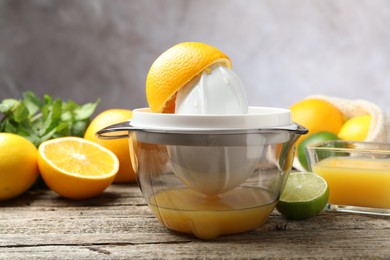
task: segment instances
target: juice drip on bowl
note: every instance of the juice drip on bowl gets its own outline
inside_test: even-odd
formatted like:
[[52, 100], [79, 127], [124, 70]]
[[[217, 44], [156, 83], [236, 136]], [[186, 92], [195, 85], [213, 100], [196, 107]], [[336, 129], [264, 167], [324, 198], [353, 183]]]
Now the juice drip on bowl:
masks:
[[212, 239], [221, 235], [239, 233], [255, 229], [261, 226], [275, 207], [276, 199], [274, 195], [268, 191], [260, 188], [238, 188], [222, 194], [213, 196], [207, 196], [187, 188], [176, 188], [165, 190], [158, 193], [153, 197], [149, 199], [150, 206], [160, 222], [170, 229], [180, 232], [193, 234], [201, 239]]

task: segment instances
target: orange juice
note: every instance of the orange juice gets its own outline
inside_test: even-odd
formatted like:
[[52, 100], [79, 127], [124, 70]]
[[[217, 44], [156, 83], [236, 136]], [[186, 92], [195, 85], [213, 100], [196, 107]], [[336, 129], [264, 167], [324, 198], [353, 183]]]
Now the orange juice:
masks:
[[378, 159], [343, 157], [331, 157], [323, 160], [312, 166], [314, 172], [323, 177], [328, 182], [329, 188], [329, 203], [336, 205], [344, 205], [365, 207], [390, 209], [390, 159]]
[[257, 188], [252, 188], [236, 189], [220, 195], [212, 197], [208, 197], [202, 194], [186, 188], [174, 188], [176, 189], [165, 190], [158, 193], [150, 201], [150, 205], [158, 219], [162, 223], [168, 228], [176, 231], [193, 234], [199, 238], [204, 239], [211, 239], [223, 234], [230, 234], [243, 232], [255, 229], [263, 224], [276, 205], [274, 196], [270, 192]]

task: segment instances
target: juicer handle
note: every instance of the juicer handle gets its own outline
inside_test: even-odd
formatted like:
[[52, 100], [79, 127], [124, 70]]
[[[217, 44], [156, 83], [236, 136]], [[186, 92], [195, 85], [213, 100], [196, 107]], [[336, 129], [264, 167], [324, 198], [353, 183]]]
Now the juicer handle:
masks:
[[130, 121], [126, 121], [108, 126], [96, 132], [95, 134], [98, 138], [108, 140], [124, 138], [128, 138], [129, 136], [129, 132], [132, 131], [136, 130], [132, 125], [131, 127]]
[[308, 129], [307, 129], [303, 126], [296, 123], [292, 123], [292, 124], [288, 126], [278, 127], [271, 127], [267, 129], [276, 130], [287, 131], [296, 134], [301, 135], [306, 134], [308, 133]]
[[296, 123], [293, 123], [294, 126], [295, 124], [295, 129], [292, 129], [290, 130], [296, 134], [298, 134], [303, 135], [308, 133], [309, 132], [308, 129], [303, 126]]

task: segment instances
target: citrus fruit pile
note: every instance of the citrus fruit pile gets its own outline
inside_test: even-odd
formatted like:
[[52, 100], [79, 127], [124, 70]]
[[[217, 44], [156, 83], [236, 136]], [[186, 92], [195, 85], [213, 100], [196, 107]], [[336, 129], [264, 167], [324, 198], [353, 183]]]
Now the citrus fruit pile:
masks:
[[135, 175], [131, 165], [127, 139], [109, 140], [100, 140], [95, 136], [95, 132], [109, 125], [122, 122], [130, 119], [132, 115], [131, 110], [119, 109], [111, 109], [101, 113], [92, 120], [85, 132], [85, 137], [65, 137], [55, 138], [42, 142], [37, 149], [31, 141], [19, 135], [11, 133], [0, 133], [0, 175], [0, 201], [12, 199], [26, 192], [37, 180], [40, 175], [49, 188], [63, 197], [73, 199], [84, 199], [96, 196], [103, 192], [111, 183], [126, 183], [135, 182]]
[[348, 119], [342, 112], [341, 110], [329, 102], [325, 100], [317, 98], [307, 98], [296, 103], [290, 107], [293, 121], [307, 128], [309, 131], [308, 135], [301, 137], [297, 142], [298, 151], [297, 155], [300, 163], [304, 169], [308, 170], [307, 160], [305, 153], [305, 148], [307, 145], [329, 140], [334, 140], [363, 141], [365, 140], [369, 132], [371, 124], [371, 115], [367, 114], [359, 115]]

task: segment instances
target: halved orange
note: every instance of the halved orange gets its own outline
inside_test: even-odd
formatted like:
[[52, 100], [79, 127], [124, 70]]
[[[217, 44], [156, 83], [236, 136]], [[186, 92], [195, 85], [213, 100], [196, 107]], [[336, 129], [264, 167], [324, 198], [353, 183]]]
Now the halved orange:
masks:
[[82, 138], [76, 137], [63, 137], [43, 142], [38, 149], [38, 164], [41, 175], [48, 187], [55, 192], [64, 197], [74, 199], [84, 199], [96, 196], [103, 192], [112, 182], [119, 169], [119, 161], [114, 153], [100, 145]]
[[184, 42], [173, 46], [163, 53], [155, 60], [150, 69], [146, 79], [146, 96], [151, 111], [154, 112], [174, 113], [175, 98], [177, 91], [199, 75], [202, 71], [215, 64], [219, 63], [231, 69], [231, 61], [228, 56], [218, 49], [205, 43], [197, 42]]
[[127, 109], [109, 109], [102, 112], [95, 117], [91, 122], [85, 132], [84, 138], [99, 144], [103, 146], [111, 151], [118, 157], [120, 164], [119, 170], [113, 182], [116, 183], [127, 183], [136, 181], [136, 177], [133, 169], [131, 164], [130, 157], [128, 139], [126, 138], [122, 138], [111, 140], [104, 140], [97, 137], [96, 134], [97, 131], [103, 128], [113, 124], [123, 122], [129, 120], [132, 116], [132, 111]]

